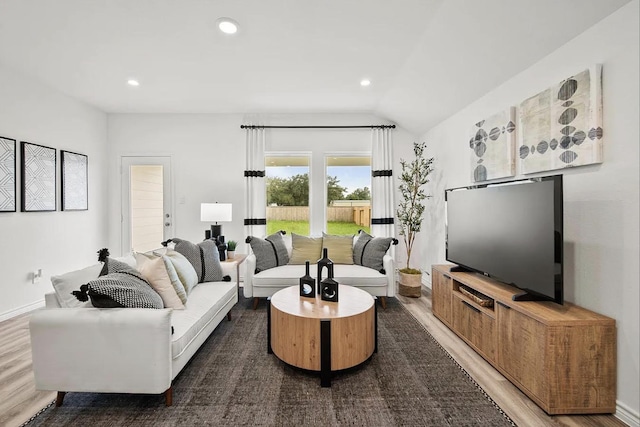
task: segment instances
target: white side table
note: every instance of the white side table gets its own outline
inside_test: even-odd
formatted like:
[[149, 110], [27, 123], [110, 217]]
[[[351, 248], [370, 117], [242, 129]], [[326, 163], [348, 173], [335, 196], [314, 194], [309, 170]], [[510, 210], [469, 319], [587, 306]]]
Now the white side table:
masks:
[[221, 263], [235, 263], [236, 269], [236, 280], [237, 286], [239, 286], [240, 280], [240, 265], [244, 262], [247, 257], [247, 254], [243, 254], [235, 252], [237, 253], [234, 254], [234, 258], [230, 259], [227, 258], [225, 261], [221, 261]]

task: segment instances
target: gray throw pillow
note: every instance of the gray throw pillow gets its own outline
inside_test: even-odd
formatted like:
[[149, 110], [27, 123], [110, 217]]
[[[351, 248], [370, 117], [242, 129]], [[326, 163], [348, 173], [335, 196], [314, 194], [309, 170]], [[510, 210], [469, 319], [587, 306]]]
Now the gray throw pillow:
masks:
[[353, 258], [354, 264], [371, 268], [376, 270], [385, 275], [386, 273], [383, 267], [383, 258], [390, 246], [396, 239], [392, 238], [375, 238], [364, 231], [360, 230], [353, 249]]
[[108, 249], [104, 248], [98, 251], [98, 261], [104, 263], [98, 278], [91, 280], [86, 284], [80, 286], [80, 290], [71, 292], [79, 301], [85, 302], [91, 299], [91, 303], [94, 307], [103, 308], [114, 308], [118, 307], [133, 308], [154, 308], [158, 309], [165, 308], [162, 299], [137, 270], [126, 263], [110, 258]]
[[174, 238], [162, 243], [166, 246], [167, 243], [172, 242], [175, 244], [174, 250], [184, 256], [191, 264], [194, 268], [198, 276], [198, 283], [221, 281], [230, 281], [230, 276], [224, 276], [220, 262], [220, 257], [219, 252], [214, 241], [207, 239], [197, 244], [178, 238]]
[[246, 242], [249, 243], [256, 258], [256, 266], [255, 273], [279, 266], [289, 264], [289, 257], [283, 237], [284, 231], [279, 231], [263, 239], [251, 236], [246, 238]]
[[114, 272], [99, 277], [80, 287], [80, 291], [74, 291], [73, 294], [81, 301], [86, 301], [89, 297], [93, 306], [100, 308], [114, 308], [118, 307], [133, 308], [149, 308], [160, 309], [164, 307], [163, 302], [160, 296], [139, 273], [125, 272]]

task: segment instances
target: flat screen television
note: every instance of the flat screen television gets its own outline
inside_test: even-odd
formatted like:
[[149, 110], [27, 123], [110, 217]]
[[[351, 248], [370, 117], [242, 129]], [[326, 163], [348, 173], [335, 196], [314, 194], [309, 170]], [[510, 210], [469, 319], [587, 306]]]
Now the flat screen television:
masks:
[[563, 305], [563, 202], [562, 175], [551, 176], [449, 189], [445, 190], [446, 212], [446, 260], [464, 269], [474, 271], [521, 289], [523, 293], [513, 296], [513, 300], [550, 300]]

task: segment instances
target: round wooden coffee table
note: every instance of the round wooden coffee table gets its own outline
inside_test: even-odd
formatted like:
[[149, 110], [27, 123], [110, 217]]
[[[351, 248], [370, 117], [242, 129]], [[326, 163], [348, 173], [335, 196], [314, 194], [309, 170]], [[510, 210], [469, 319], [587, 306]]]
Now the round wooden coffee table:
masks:
[[268, 333], [269, 353], [273, 352], [282, 361], [296, 367], [313, 371], [320, 371], [322, 387], [331, 386], [331, 372], [354, 367], [364, 362], [376, 351], [377, 343], [376, 307], [374, 298], [367, 292], [351, 286], [338, 285], [339, 302], [329, 302], [321, 300], [320, 296], [309, 298], [299, 296], [299, 285], [280, 290], [271, 297], [268, 316]]

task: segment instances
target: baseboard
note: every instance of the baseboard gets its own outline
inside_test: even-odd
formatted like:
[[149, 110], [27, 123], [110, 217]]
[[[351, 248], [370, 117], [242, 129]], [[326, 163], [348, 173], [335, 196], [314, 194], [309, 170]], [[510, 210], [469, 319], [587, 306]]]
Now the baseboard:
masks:
[[27, 313], [34, 310], [45, 306], [45, 300], [41, 299], [32, 303], [17, 308], [4, 313], [0, 314], [0, 322], [11, 319], [11, 318], [16, 317], [22, 314]]
[[431, 275], [429, 274], [424, 274], [424, 272], [421, 279], [422, 285], [423, 287], [428, 289], [430, 291], [432, 288], [431, 279]]
[[640, 427], [640, 417], [639, 413], [634, 411], [630, 408], [618, 400], [616, 403], [616, 410], [615, 417], [619, 419], [631, 427]]

